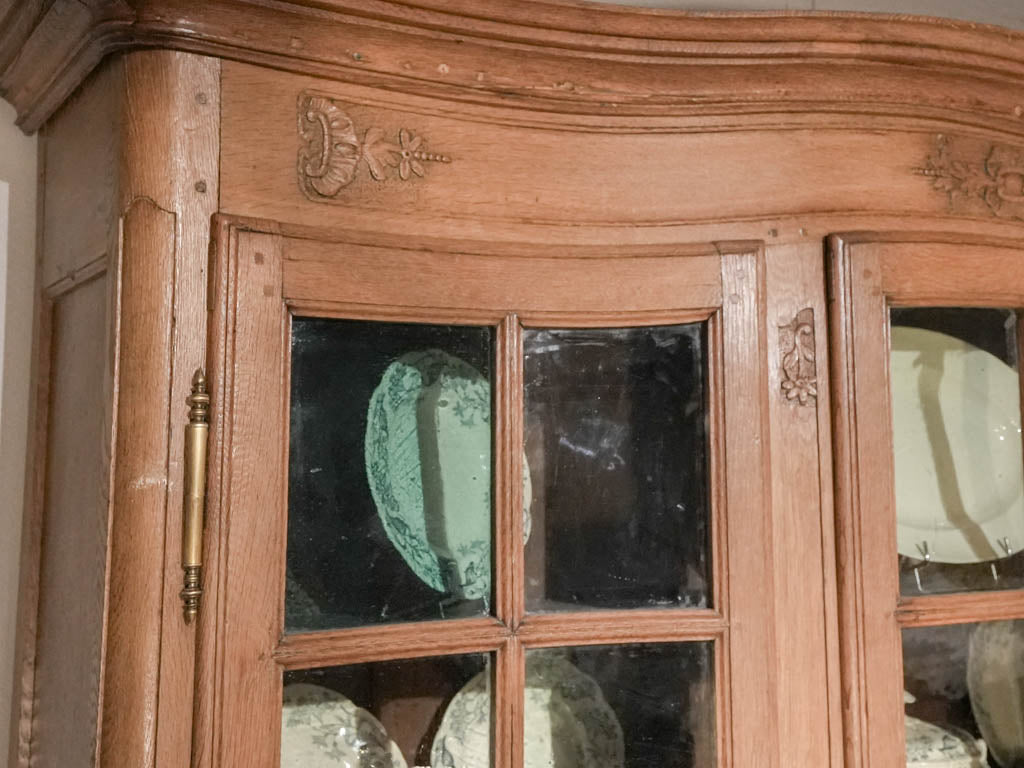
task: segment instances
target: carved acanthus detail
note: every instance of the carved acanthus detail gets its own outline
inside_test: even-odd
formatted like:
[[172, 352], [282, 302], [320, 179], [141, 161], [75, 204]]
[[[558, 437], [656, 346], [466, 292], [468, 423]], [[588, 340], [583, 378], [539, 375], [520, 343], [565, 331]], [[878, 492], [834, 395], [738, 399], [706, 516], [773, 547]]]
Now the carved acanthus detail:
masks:
[[1024, 219], [1024, 150], [1004, 145], [988, 145], [976, 151], [968, 151], [966, 142], [962, 144], [951, 141], [947, 136], [939, 135], [936, 140], [936, 147], [927, 159], [924, 167], [916, 169], [918, 173], [931, 179], [933, 188], [946, 194], [952, 209], [963, 203], [978, 200], [982, 201], [991, 213], [1000, 218]]
[[397, 143], [387, 139], [384, 129], [371, 126], [360, 140], [352, 120], [332, 98], [311, 92], [303, 92], [298, 99], [298, 130], [301, 141], [298, 157], [298, 179], [303, 192], [312, 200], [331, 199], [355, 179], [361, 162], [365, 162], [371, 177], [379, 182], [395, 176], [403, 182], [414, 176], [425, 176], [425, 162], [451, 163], [451, 158], [446, 155], [427, 151], [422, 137], [405, 128], [399, 129]]
[[812, 308], [803, 308], [789, 324], [779, 326], [779, 340], [781, 359], [781, 391], [787, 400], [797, 402], [801, 405], [812, 405], [816, 403], [817, 392], [815, 350], [814, 313]]

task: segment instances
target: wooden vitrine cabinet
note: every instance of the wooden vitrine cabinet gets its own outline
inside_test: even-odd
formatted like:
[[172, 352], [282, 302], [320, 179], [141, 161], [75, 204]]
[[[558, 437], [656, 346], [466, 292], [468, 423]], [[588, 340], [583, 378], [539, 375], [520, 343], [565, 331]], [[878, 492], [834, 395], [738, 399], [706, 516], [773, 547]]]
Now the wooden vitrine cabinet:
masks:
[[41, 190], [35, 422], [24, 538], [12, 766], [211, 768], [342, 765], [466, 768], [921, 766], [937, 736], [950, 768], [1012, 767], [1021, 758], [1019, 628], [1024, 618], [1019, 359], [1024, 292], [1022, 36], [934, 20], [858, 15], [691, 15], [535, 0], [480, 6], [462, 0], [27, 3], [2, 12], [0, 84], [28, 129], [40, 129]]

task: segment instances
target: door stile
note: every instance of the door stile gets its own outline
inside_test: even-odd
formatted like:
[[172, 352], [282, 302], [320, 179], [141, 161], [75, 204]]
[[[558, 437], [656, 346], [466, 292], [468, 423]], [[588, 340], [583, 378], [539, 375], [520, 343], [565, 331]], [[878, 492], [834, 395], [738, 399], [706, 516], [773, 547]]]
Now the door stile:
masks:
[[279, 752], [279, 716], [282, 682], [280, 668], [269, 651], [275, 647], [281, 628], [280, 612], [283, 568], [281, 542], [284, 537], [284, 499], [282, 495], [284, 424], [281, 383], [286, 362], [284, 344], [287, 316], [281, 296], [281, 241], [277, 236], [242, 231], [238, 236], [231, 267], [237, 277], [227, 309], [228, 327], [233, 337], [225, 369], [231, 372], [230, 421], [225, 424], [225, 506], [221, 509], [223, 544], [220, 567], [223, 572], [223, 623], [219, 628], [223, 644], [222, 675], [218, 685], [224, 693], [219, 704], [217, 766], [234, 768], [238, 756], [247, 755], [246, 763], [273, 764]]
[[[728, 765], [773, 768], [778, 764], [776, 684], [772, 562], [772, 534], [768, 434], [765, 283], [763, 250], [723, 251], [722, 255], [721, 361], [725, 452], [724, 468], [728, 553], [724, 566], [728, 595], [730, 688], [718, 695], [731, 697], [731, 745]], [[751, 734], [762, 734], [764, 738], [751, 738]], [[730, 695], [739, 689], [744, 695]]]

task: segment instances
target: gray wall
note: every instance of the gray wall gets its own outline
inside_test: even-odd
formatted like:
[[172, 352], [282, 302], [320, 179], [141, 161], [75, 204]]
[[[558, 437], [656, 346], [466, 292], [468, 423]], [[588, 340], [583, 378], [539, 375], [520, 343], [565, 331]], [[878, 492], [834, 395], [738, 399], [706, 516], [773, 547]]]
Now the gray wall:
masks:
[[[620, 4], [625, 5], [684, 10], [814, 10], [878, 12], [937, 16], [998, 25], [1024, 30], [1024, 0], [748, 0], [616, 0]], [[609, 0], [593, 0], [598, 3]]]

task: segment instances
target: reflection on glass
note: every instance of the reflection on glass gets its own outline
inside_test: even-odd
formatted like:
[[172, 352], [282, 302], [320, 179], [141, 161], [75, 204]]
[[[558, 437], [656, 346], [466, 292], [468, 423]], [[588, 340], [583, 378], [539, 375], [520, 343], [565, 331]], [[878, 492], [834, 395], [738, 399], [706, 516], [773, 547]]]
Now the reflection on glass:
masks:
[[470, 766], [484, 768], [492, 764], [490, 711], [491, 689], [490, 659], [485, 655], [464, 655], [370, 663], [284, 673], [281, 768], [393, 768]]
[[712, 642], [578, 647], [527, 651], [525, 706], [525, 767], [593, 768], [650, 768], [708, 766], [716, 764], [713, 653]]
[[1015, 768], [1024, 764], [1024, 620], [905, 629], [902, 633], [906, 722], [907, 763], [909, 767], [941, 764], [950, 768], [981, 768], [988, 766]]
[[532, 534], [526, 548], [526, 597], [528, 611], [547, 611], [574, 608], [621, 608], [662, 605], [706, 608], [710, 603], [709, 511], [707, 485], [706, 333], [703, 323], [673, 326], [618, 329], [530, 330], [524, 332], [525, 446], [532, 484]]
[[901, 591], [905, 595], [1024, 587], [1024, 462], [1022, 456], [1017, 314], [1011, 310], [964, 308], [912, 308], [891, 310], [891, 363], [897, 527]]
[[400, 621], [445, 618], [487, 614], [491, 596], [491, 406], [492, 330], [487, 328], [398, 324], [295, 317], [292, 335], [286, 630], [292, 632]]

